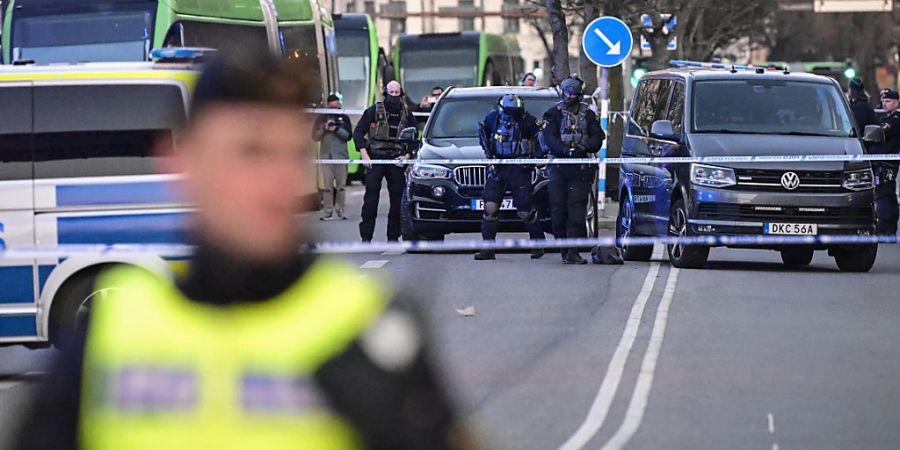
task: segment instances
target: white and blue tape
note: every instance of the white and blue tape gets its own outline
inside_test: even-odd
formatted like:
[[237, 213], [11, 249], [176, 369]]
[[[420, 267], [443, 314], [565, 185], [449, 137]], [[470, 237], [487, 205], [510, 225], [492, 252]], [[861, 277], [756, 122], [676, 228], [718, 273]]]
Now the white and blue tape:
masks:
[[[485, 158], [471, 159], [420, 159], [398, 160], [371, 160], [365, 162], [378, 165], [402, 165], [425, 164], [456, 165], [511, 165], [532, 164], [536, 165], [551, 164], [597, 164], [601, 163], [614, 164], [675, 164], [698, 163], [778, 163], [789, 162], [793, 163], [816, 162], [845, 162], [900, 161], [900, 154], [863, 154], [861, 155], [779, 155], [757, 156], [716, 156], [694, 157], [665, 157], [591, 158], [539, 159], [489, 159]], [[362, 161], [350, 159], [317, 159], [315, 164], [356, 164]]]

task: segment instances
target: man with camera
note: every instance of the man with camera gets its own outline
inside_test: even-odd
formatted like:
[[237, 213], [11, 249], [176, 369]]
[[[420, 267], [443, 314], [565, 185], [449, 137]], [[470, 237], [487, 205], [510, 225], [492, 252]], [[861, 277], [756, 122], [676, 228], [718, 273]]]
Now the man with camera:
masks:
[[[352, 137], [352, 130], [349, 117], [344, 114], [326, 114], [318, 117], [314, 129], [314, 140], [320, 143], [320, 159], [349, 159], [348, 142]], [[345, 198], [345, 188], [348, 172], [348, 166], [343, 164], [320, 165], [324, 182], [323, 192], [324, 214], [320, 220], [347, 220], [344, 214]], [[332, 94], [327, 97], [327, 108], [341, 110], [341, 100], [337, 95]]]

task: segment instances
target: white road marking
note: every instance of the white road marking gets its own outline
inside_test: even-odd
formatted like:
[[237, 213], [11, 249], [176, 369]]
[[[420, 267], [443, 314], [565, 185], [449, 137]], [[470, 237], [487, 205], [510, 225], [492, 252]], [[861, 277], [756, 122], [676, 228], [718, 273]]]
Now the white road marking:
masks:
[[379, 269], [385, 265], [390, 261], [386, 260], [371, 260], [366, 262], [359, 267], [362, 269]]
[[768, 413], [767, 417], [768, 419], [768, 430], [770, 434], [774, 434], [774, 417], [772, 413]]
[[662, 299], [658, 307], [648, 347], [643, 359], [637, 381], [623, 422], [611, 439], [601, 448], [605, 450], [618, 450], [623, 448], [635, 434], [640, 426], [646, 410], [658, 360], [661, 350], [665, 335], [670, 307], [675, 293], [679, 269], [672, 267], [669, 273]]
[[779, 450], [779, 447], [777, 443], [775, 443], [774, 445], [773, 443], [772, 450]]
[[631, 350], [636, 339], [646, 304], [653, 290], [659, 271], [660, 263], [655, 261], [662, 256], [662, 246], [656, 246], [653, 255], [653, 261], [644, 280], [643, 286], [634, 303], [621, 338], [608, 367], [597, 394], [584, 421], [570, 438], [560, 446], [559, 450], [575, 450], [580, 449], [589, 442], [602, 426], [608, 414], [613, 400], [624, 373], [624, 368]]
[[7, 381], [3, 382], [0, 382], [0, 390], [4, 390], [8, 389], [13, 388], [24, 383], [24, 381]]

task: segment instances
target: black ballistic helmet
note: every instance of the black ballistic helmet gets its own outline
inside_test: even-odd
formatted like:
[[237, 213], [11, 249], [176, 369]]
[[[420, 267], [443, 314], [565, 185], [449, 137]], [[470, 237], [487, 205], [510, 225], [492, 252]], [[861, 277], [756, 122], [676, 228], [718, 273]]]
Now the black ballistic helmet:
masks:
[[567, 104], [573, 104], [581, 101], [583, 94], [584, 81], [576, 74], [572, 74], [560, 83], [560, 88], [562, 92], [562, 95]]
[[524, 101], [518, 96], [514, 94], [506, 94], [499, 99], [497, 107], [501, 114], [502, 115], [510, 116], [518, 120], [524, 117], [525, 112]]

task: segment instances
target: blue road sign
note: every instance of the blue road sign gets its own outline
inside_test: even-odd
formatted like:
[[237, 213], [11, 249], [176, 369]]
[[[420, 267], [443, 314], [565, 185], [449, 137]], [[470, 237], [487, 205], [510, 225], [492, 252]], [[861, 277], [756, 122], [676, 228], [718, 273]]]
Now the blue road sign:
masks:
[[615, 17], [605, 16], [593, 20], [585, 29], [583, 36], [583, 48], [585, 53], [590, 60], [601, 67], [612, 67], [620, 64], [630, 57], [633, 45], [633, 38], [630, 28], [621, 20]]

